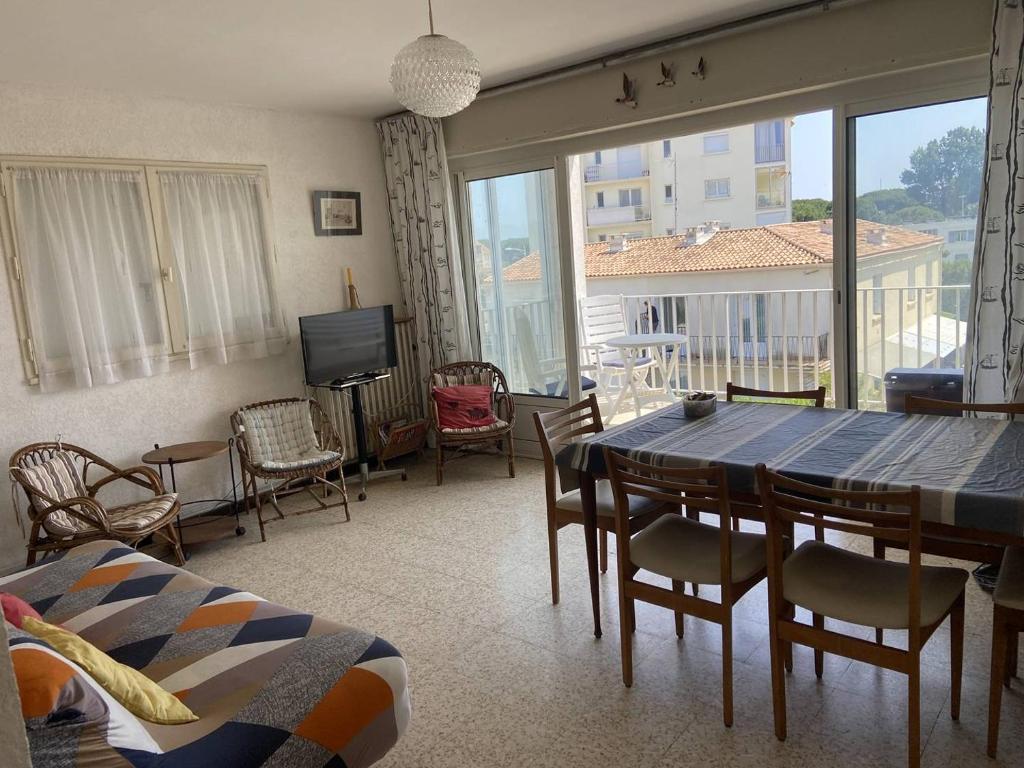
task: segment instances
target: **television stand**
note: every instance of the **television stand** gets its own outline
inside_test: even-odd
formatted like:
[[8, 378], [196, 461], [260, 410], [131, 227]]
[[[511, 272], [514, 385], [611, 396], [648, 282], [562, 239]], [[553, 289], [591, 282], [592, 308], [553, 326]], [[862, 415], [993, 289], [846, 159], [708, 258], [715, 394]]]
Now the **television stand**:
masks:
[[390, 377], [390, 373], [379, 372], [355, 376], [329, 384], [315, 386], [336, 391], [348, 390], [352, 399], [352, 412], [356, 441], [361, 488], [357, 498], [362, 502], [367, 498], [366, 489], [369, 482], [389, 477], [400, 476], [404, 482], [407, 478], [406, 469], [370, 470], [365, 420], [360, 386]]

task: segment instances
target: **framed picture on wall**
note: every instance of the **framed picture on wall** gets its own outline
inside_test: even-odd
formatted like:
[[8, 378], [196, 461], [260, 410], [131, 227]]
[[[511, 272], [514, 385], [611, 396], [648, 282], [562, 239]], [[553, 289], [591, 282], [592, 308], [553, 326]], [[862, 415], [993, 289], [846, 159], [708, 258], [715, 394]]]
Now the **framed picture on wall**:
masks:
[[331, 191], [313, 191], [314, 227], [316, 236], [362, 235], [361, 198], [360, 192]]

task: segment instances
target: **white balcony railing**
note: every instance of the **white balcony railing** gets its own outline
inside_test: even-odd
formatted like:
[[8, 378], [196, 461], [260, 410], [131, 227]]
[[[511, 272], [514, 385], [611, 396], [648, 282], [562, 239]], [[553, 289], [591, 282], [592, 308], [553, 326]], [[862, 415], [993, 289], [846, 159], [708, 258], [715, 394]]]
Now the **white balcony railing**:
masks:
[[584, 180], [588, 183], [603, 181], [611, 181], [646, 177], [650, 176], [650, 170], [641, 163], [635, 162], [627, 162], [625, 163], [607, 163], [587, 166], [584, 170]]
[[[628, 332], [673, 332], [687, 335], [687, 342], [680, 347], [679, 378], [669, 383], [675, 391], [698, 389], [724, 393], [726, 382], [767, 389], [792, 390], [826, 386], [830, 402], [833, 398], [832, 379], [834, 345], [831, 289], [805, 289], [801, 290], [625, 296]], [[962, 368], [969, 301], [969, 285], [858, 289], [856, 295], [858, 323], [850, 343], [856, 347], [859, 407], [884, 408], [883, 376], [891, 368]], [[528, 315], [537, 355], [547, 361], [564, 359], [559, 309], [548, 300], [505, 305], [505, 321], [499, 326], [492, 309], [481, 311], [481, 337], [485, 359], [498, 361], [502, 356], [514, 387], [523, 392], [527, 377], [516, 338], [513, 312], [517, 307]]]
[[600, 207], [589, 208], [587, 214], [587, 225], [591, 227], [598, 226], [651, 221], [651, 207], [642, 205], [630, 206]]

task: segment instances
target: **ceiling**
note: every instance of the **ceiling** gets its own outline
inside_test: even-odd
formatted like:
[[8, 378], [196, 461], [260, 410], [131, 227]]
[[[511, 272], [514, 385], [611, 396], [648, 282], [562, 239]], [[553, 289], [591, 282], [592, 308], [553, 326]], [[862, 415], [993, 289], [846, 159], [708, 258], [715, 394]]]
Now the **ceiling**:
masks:
[[[427, 30], [426, 0], [109, 0], [3, 0], [0, 4], [0, 80], [113, 90], [121, 92], [274, 108], [376, 117], [399, 110], [387, 82], [393, 53]], [[461, 0], [434, 0], [435, 29], [470, 46], [481, 62], [485, 88], [634, 45], [793, 4], [793, 0]]]

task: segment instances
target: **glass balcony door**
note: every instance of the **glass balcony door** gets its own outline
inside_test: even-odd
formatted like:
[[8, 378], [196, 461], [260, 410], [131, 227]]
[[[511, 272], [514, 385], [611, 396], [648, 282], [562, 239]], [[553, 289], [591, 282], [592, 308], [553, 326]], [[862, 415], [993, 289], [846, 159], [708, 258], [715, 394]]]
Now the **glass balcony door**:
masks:
[[481, 358], [498, 366], [507, 376], [511, 390], [517, 394], [565, 398], [571, 394], [567, 376], [554, 169], [540, 170], [466, 181], [469, 238], [473, 251], [470, 263], [477, 304], [477, 323]]
[[920, 394], [938, 396], [947, 391], [958, 400], [970, 317], [969, 309], [976, 223], [982, 181], [987, 99], [976, 98], [852, 117], [847, 128], [855, 160], [851, 177], [850, 253], [855, 285], [853, 297], [856, 322], [848, 341], [856, 359], [856, 404], [859, 408], [901, 410], [906, 387], [924, 387]]

